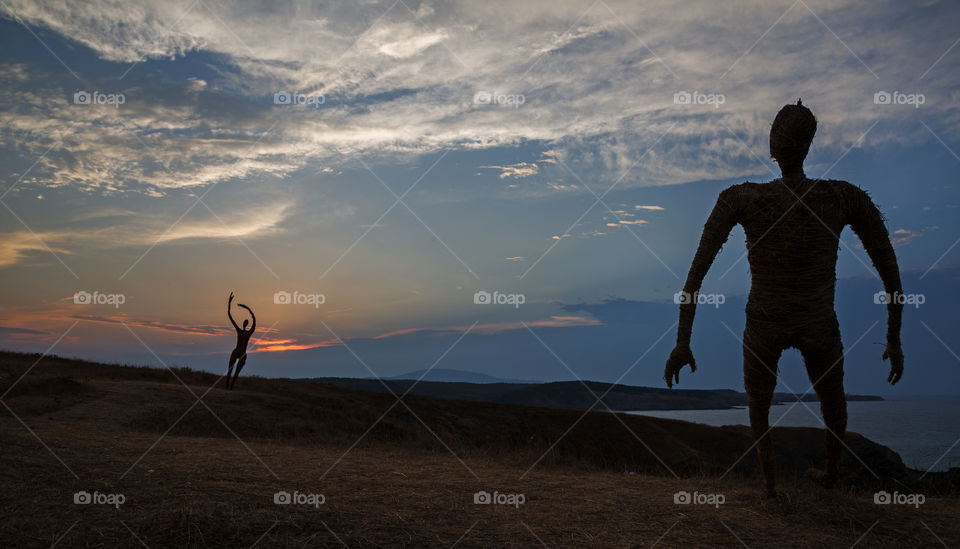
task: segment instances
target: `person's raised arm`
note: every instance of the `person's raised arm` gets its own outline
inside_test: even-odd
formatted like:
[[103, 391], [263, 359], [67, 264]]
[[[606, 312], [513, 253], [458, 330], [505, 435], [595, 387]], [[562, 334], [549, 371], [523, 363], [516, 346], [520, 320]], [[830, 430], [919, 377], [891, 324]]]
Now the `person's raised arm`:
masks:
[[886, 349], [881, 359], [891, 361], [891, 369], [887, 381], [895, 385], [902, 376], [904, 361], [900, 338], [903, 304], [903, 291], [897, 259], [882, 215], [865, 191], [851, 184], [848, 188], [847, 208], [849, 224], [861, 241], [883, 283], [886, 296], [886, 306], [888, 315], [887, 338]]
[[683, 290], [680, 294], [680, 307], [677, 343], [666, 363], [664, 378], [669, 388], [674, 382], [679, 383], [679, 373], [683, 366], [690, 364], [691, 372], [696, 371], [696, 365], [690, 346], [692, 327], [697, 305], [697, 297], [703, 281], [716, 256], [728, 237], [731, 230], [738, 222], [737, 215], [739, 208], [738, 192], [736, 187], [730, 187], [721, 193], [704, 227], [698, 248], [690, 268]]
[[245, 309], [250, 313], [252, 320], [251, 327], [249, 330], [250, 334], [251, 333], [255, 330], [256, 326], [256, 318], [253, 312], [249, 307], [244, 304], [239, 304], [237, 305]]
[[231, 312], [231, 308], [232, 302], [234, 298], [234, 294], [235, 293], [231, 292], [228, 301], [228, 308], [227, 306], [228, 317], [235, 329], [235, 330], [240, 331], [240, 328], [235, 321], [232, 316]]

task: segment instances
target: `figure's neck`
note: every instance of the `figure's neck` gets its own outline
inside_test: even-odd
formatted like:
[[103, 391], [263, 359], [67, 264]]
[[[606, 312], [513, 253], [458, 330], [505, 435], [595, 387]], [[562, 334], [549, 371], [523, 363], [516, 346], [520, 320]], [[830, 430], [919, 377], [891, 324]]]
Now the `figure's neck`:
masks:
[[801, 166], [800, 168], [786, 169], [782, 169], [782, 180], [801, 180], [805, 179], [805, 174]]

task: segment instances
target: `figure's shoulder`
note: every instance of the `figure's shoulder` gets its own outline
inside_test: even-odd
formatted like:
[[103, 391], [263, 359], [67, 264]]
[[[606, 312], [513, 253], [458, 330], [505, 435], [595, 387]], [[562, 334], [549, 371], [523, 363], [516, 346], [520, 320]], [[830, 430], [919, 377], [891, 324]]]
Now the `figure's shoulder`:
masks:
[[734, 196], [752, 192], [759, 184], [747, 181], [745, 182], [731, 185], [722, 191], [720, 195]]
[[863, 191], [860, 187], [844, 180], [824, 179], [811, 179], [811, 181], [818, 185], [821, 185], [827, 188], [831, 188], [843, 192], [852, 192]]
[[757, 183], [746, 181], [742, 183], [731, 185], [721, 192], [721, 198], [728, 200], [734, 200], [739, 201], [748, 200], [752, 197], [762, 193], [766, 185], [761, 183]]
[[862, 201], [870, 201], [870, 197], [866, 190], [863, 189], [859, 186], [844, 180], [829, 180], [824, 179], [816, 181], [827, 189], [831, 191], [841, 199], [851, 202], [858, 203]]

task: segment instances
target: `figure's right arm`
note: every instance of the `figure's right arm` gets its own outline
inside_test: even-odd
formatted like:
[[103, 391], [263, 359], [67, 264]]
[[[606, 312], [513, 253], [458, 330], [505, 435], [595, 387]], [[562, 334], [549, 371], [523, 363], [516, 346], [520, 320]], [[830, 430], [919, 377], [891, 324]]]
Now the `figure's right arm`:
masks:
[[231, 305], [234, 298], [233, 292], [232, 291], [228, 300], [228, 308], [227, 306], [228, 317], [235, 329], [235, 330], [239, 331], [240, 329], [236, 322], [234, 320], [231, 313]]
[[685, 364], [690, 364], [692, 372], [696, 370], [696, 365], [689, 347], [692, 333], [692, 327], [697, 305], [697, 297], [703, 281], [715, 258], [726, 241], [732, 228], [738, 223], [739, 201], [739, 190], [737, 185], [722, 191], [705, 225], [697, 251], [691, 265], [680, 299], [679, 325], [676, 347], [668, 360], [664, 376], [668, 387], [679, 380], [679, 371]]
[[679, 317], [678, 344], [689, 345], [696, 308], [696, 296], [700, 289], [703, 281], [715, 258], [726, 241], [732, 228], [737, 224], [738, 196], [736, 187], [730, 187], [722, 192], [704, 227], [698, 248], [689, 270], [683, 290]]

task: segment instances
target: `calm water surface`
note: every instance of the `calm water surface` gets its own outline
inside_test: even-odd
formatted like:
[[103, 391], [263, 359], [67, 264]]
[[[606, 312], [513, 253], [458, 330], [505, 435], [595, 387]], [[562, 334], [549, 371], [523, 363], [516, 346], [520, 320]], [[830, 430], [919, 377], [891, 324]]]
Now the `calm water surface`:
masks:
[[[960, 467], [960, 397], [917, 397], [906, 399], [894, 399], [876, 402], [848, 402], [848, 430], [859, 433], [898, 452], [907, 466], [921, 470], [944, 471], [952, 467]], [[744, 409], [719, 410], [641, 411], [631, 413], [696, 422], [714, 426], [731, 425], [749, 425], [748, 411]], [[818, 402], [771, 406], [770, 424], [791, 427], [823, 427]]]

